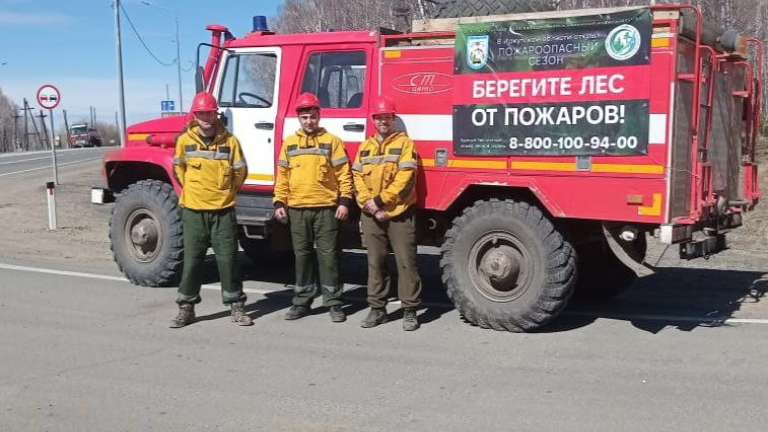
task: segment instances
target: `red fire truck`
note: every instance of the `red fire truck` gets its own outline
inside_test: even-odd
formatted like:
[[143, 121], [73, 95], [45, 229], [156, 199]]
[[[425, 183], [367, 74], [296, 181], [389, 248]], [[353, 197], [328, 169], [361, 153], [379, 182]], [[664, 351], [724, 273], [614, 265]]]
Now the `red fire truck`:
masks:
[[[197, 73], [197, 90], [211, 92], [219, 101], [221, 118], [242, 142], [250, 173], [237, 201], [237, 219], [242, 228], [241, 246], [255, 261], [282, 256], [291, 246], [285, 227], [273, 219], [272, 196], [276, 160], [282, 139], [300, 128], [294, 106], [298, 93], [314, 92], [323, 104], [321, 125], [344, 140], [349, 154], [374, 130], [368, 108], [377, 95], [387, 95], [398, 107], [398, 126], [415, 141], [420, 159], [418, 221], [420, 245], [440, 246], [442, 281], [457, 309], [471, 323], [498, 330], [529, 331], [552, 321], [575, 293], [609, 296], [653, 271], [644, 264], [647, 234], [666, 244], [679, 244], [681, 257], [690, 259], [723, 250], [727, 232], [741, 225], [743, 216], [760, 198], [755, 151], [761, 108], [762, 47], [759, 40], [708, 27], [698, 9], [685, 4], [642, 8], [601, 9], [431, 21], [414, 24], [422, 30], [406, 34], [386, 30], [274, 35], [256, 18], [253, 32], [236, 38], [223, 26], [210, 24], [211, 44], [200, 44], [211, 52]], [[149, 286], [173, 284], [179, 276], [183, 250], [177, 185], [172, 174], [173, 141], [190, 117], [178, 116], [142, 122], [128, 128], [126, 146], [106, 154], [102, 168], [107, 188], [93, 192], [95, 203], [116, 197], [109, 236], [117, 265], [133, 283]], [[346, 246], [360, 245], [358, 224], [351, 222], [343, 235]]]

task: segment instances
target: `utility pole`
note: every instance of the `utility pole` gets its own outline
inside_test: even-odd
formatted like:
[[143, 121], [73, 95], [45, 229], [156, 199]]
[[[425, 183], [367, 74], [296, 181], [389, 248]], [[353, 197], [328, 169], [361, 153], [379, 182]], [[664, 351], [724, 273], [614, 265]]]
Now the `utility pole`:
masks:
[[121, 43], [120, 18], [120, 0], [114, 0], [115, 24], [116, 44], [117, 64], [119, 99], [119, 111], [120, 115], [118, 129], [120, 143], [121, 147], [125, 147], [125, 125], [126, 121], [125, 114], [124, 86], [123, 75], [122, 52]]
[[[40, 148], [44, 148], [44, 144], [41, 138], [39, 129], [33, 115], [30, 112], [30, 118], [31, 116], [32, 123]], [[43, 115], [41, 110], [41, 120]]]
[[15, 151], [19, 150], [20, 144], [18, 134], [18, 119], [22, 117], [22, 116], [17, 113], [14, 113], [14, 131], [13, 136], [14, 134], [13, 145], [13, 151]]
[[182, 88], [181, 67], [180, 48], [179, 27], [179, 22], [177, 13], [169, 9], [164, 8], [150, 3], [146, 1], [142, 1], [141, 3], [147, 6], [152, 7], [173, 15], [175, 22], [175, 32], [177, 57], [176, 58], [178, 81], [179, 105], [177, 111], [182, 114], [184, 105], [183, 102]]
[[25, 97], [23, 101], [24, 108], [20, 109], [24, 111], [24, 150], [29, 152], [29, 138], [28, 117], [28, 113], [31, 117], [31, 112], [34, 108], [29, 106]]
[[63, 117], [65, 125], [66, 149], [70, 147], [70, 137], [68, 120], [67, 115], [67, 111], [63, 109]]
[[177, 64], [177, 68], [179, 88], [179, 104], [178, 111], [179, 113], [183, 112], [183, 101], [182, 90], [181, 67], [180, 50], [179, 29], [179, 25], [178, 16], [174, 14], [175, 16], [176, 38], [177, 58], [176, 62]]
[[49, 116], [44, 115], [42, 108], [39, 113], [39, 117], [42, 131], [42, 135], [45, 139], [45, 141], [49, 147], [53, 143], [49, 141], [49, 137], [47, 129], [45, 123], [44, 119]]

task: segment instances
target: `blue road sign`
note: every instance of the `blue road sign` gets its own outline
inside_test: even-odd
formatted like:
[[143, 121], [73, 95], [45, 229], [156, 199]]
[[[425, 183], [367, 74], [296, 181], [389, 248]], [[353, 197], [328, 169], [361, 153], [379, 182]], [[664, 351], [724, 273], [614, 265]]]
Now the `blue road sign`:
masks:
[[175, 101], [171, 100], [163, 100], [165, 101], [161, 101], [161, 111], [165, 112], [169, 112], [175, 111]]

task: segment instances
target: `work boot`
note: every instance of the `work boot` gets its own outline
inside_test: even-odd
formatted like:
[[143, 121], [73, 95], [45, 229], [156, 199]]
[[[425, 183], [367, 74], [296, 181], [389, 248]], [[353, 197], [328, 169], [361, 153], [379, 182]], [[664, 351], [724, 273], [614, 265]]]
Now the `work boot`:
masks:
[[295, 320], [309, 315], [310, 309], [309, 307], [305, 306], [293, 305], [286, 314], [284, 318], [286, 320]]
[[386, 323], [388, 319], [386, 311], [384, 308], [371, 308], [367, 316], [361, 323], [361, 328], [370, 328]]
[[249, 326], [253, 324], [252, 320], [245, 312], [244, 306], [244, 302], [236, 302], [231, 304], [231, 321], [235, 323], [240, 326]]
[[404, 331], [413, 331], [417, 330], [420, 326], [420, 324], [417, 317], [416, 310], [411, 308], [404, 309], [403, 321], [402, 325]]
[[329, 314], [332, 322], [337, 323], [346, 322], [346, 315], [342, 309], [341, 305], [329, 306]]
[[194, 310], [194, 304], [188, 303], [180, 303], [178, 315], [172, 320], [169, 326], [171, 328], [180, 328], [186, 326], [195, 322], [196, 318]]

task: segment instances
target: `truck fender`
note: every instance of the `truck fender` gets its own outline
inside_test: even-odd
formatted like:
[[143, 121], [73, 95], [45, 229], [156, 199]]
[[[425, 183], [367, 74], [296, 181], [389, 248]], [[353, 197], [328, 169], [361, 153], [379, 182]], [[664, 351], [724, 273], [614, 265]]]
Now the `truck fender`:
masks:
[[[173, 170], [173, 149], [169, 149], [153, 147], [127, 147], [113, 150], [105, 154], [103, 158], [102, 173], [105, 182], [109, 188], [116, 191], [120, 189], [119, 185], [114, 185], [113, 172], [119, 164], [142, 164], [153, 167], [164, 172], [174, 189], [177, 195], [181, 193], [181, 188], [175, 178]], [[130, 177], [138, 180], [142, 180], [148, 178], [143, 176], [141, 172], [132, 172]]]
[[452, 191], [446, 195], [449, 201], [443, 203], [443, 208], [447, 208], [459, 199], [465, 190], [472, 186], [486, 186], [502, 188], [506, 188], [525, 189], [531, 192], [540, 202], [548, 212], [556, 217], [564, 217], [566, 216], [562, 209], [548, 195], [545, 188], [542, 188], [535, 178], [515, 176], [506, 176], [502, 177], [497, 174], [486, 174], [474, 174], [466, 176], [465, 181], [461, 182], [456, 182], [457, 186], [454, 186]]

